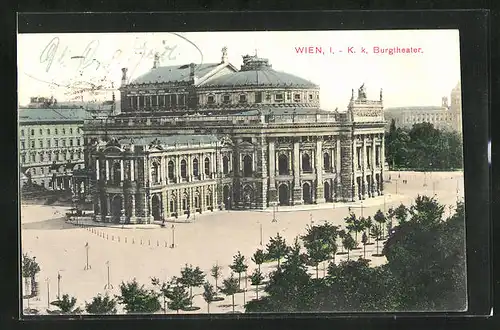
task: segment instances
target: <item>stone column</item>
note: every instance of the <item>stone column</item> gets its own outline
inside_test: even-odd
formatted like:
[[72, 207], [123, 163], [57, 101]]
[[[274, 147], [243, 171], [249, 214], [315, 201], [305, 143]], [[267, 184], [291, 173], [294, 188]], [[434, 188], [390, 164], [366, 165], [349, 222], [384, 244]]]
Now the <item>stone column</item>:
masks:
[[180, 162], [181, 160], [179, 155], [175, 155], [174, 174], [176, 182], [178, 183], [181, 181], [181, 177]]
[[299, 205], [303, 204], [302, 193], [302, 188], [300, 184], [300, 148], [299, 141], [295, 139], [293, 146], [293, 167], [294, 179], [293, 186], [294, 184], [293, 191], [293, 204], [295, 205]]
[[341, 158], [340, 176], [342, 197], [344, 202], [355, 201], [354, 182], [354, 170], [353, 149], [355, 149], [355, 146], [353, 146], [353, 141], [352, 132], [348, 132], [341, 136], [340, 144], [341, 148], [340, 149]]
[[165, 159], [163, 155], [161, 156], [160, 157], [160, 164], [159, 166], [160, 168], [158, 172], [159, 172], [160, 180], [161, 185], [165, 185], [166, 183], [166, 174], [165, 163]]
[[178, 215], [179, 216], [183, 215], [182, 204], [183, 194], [181, 190], [179, 188], [177, 191], [177, 201], [176, 199], [177, 207], [177, 211], [176, 211]]
[[96, 166], [95, 164], [96, 172], [96, 180], [99, 181], [100, 179], [100, 171], [99, 162], [99, 158], [96, 158]]
[[131, 195], [130, 196], [131, 209], [130, 218], [130, 223], [136, 223], [136, 210], [135, 199], [135, 195], [133, 194]]
[[379, 194], [382, 195], [384, 194], [384, 184], [385, 156], [385, 135], [381, 133], [381, 150], [379, 155], [380, 159], [380, 175], [379, 190]]
[[371, 153], [372, 161], [372, 169], [371, 174], [372, 178], [371, 189], [372, 197], [378, 195], [378, 183], [376, 179], [376, 168], [377, 170], [376, 161], [376, 152], [377, 148], [376, 143], [376, 137], [372, 135], [371, 142], [372, 147], [371, 149], [372, 155]]
[[192, 182], [193, 180], [193, 172], [192, 155], [190, 154], [188, 154], [187, 163], [187, 177], [189, 182]]
[[108, 194], [106, 194], [107, 209], [106, 216], [111, 216], [112, 212], [111, 214], [111, 196]]
[[124, 180], [124, 166], [123, 159], [121, 159], [120, 162], [120, 182], [121, 180], [120, 184], [122, 184]]
[[205, 157], [204, 153], [200, 153], [202, 154], [199, 154], [199, 160], [198, 165], [199, 169], [199, 173], [201, 177], [201, 180], [205, 180]]
[[110, 170], [109, 161], [107, 158], [105, 161], [106, 181], [109, 181], [110, 179]]
[[316, 203], [325, 203], [326, 201], [324, 197], [323, 169], [322, 155], [323, 153], [323, 140], [321, 136], [317, 137], [315, 154], [316, 153], [315, 161], [316, 177], [316, 192], [315, 197]]
[[362, 198], [365, 199], [368, 197], [368, 192], [367, 171], [368, 160], [367, 149], [367, 140], [366, 136], [363, 136], [363, 145], [362, 154], [363, 152], [362, 161], [362, 188], [361, 192], [362, 194]]
[[167, 191], [165, 190], [163, 190], [161, 194], [161, 198], [162, 208], [161, 207], [162, 213], [162, 219], [164, 219], [168, 217], [168, 200]]
[[272, 139], [268, 142], [268, 146], [269, 170], [268, 169], [269, 177], [269, 202], [273, 202], [277, 201], [277, 196], [276, 183], [275, 176], [277, 168], [278, 168], [276, 163], [277, 161], [276, 153], [275, 148], [275, 143]]
[[131, 182], [135, 181], [135, 167], [134, 165], [135, 161], [136, 160], [132, 159], [130, 161], [130, 178]]
[[200, 207], [201, 212], [205, 211], [206, 209], [206, 205], [205, 194], [206, 194], [205, 190], [206, 186], [201, 186], [200, 189], [200, 193], [199, 197]]

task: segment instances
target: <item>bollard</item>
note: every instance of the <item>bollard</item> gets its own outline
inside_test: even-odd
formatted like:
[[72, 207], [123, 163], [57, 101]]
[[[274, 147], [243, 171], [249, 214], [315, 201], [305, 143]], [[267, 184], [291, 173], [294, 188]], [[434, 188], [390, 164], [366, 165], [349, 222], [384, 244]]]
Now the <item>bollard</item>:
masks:
[[118, 242], [120, 242], [120, 237], [118, 235]]
[[157, 239], [157, 246], [159, 246], [159, 241]]
[[125, 237], [125, 243], [127, 243], [127, 237]]
[[167, 247], [167, 242], [165, 240], [165, 247]]
[[150, 242], [149, 238], [148, 241], [148, 245], [151, 245]]
[[109, 239], [109, 234], [106, 234], [106, 239]]
[[135, 240], [133, 238], [132, 244], [135, 244]]
[[112, 235], [112, 241], [114, 241], [114, 235]]
[[140, 242], [141, 246], [143, 244], [142, 240], [141, 238]]

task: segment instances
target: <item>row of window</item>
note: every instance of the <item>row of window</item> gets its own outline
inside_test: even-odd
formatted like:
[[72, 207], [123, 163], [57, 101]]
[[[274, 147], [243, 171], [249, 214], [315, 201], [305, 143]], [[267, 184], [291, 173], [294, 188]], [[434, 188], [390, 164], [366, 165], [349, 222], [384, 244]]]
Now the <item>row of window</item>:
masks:
[[[49, 167], [45, 167], [35, 168], [37, 167], [29, 169], [28, 169], [26, 173], [28, 175], [40, 175], [52, 173], [51, 172]], [[58, 172], [64, 172], [64, 167], [60, 167], [58, 170]], [[80, 169], [84, 166], [80, 165], [76, 165], [75, 169]]]
[[[284, 92], [274, 93], [274, 101], [279, 103], [280, 102], [284, 102], [286, 94], [286, 100], [292, 100], [292, 92], [282, 93]], [[264, 92], [255, 92], [255, 103], [261, 103], [263, 99]], [[302, 94], [298, 93], [293, 93], [293, 102], [302, 102]], [[222, 97], [222, 103], [231, 103], [231, 95], [225, 93]], [[248, 102], [247, 94], [239, 94], [239, 103], [244, 103]], [[208, 95], [207, 103], [212, 104], [216, 103], [215, 95]], [[265, 101], [271, 101], [271, 94], [266, 92], [265, 97]], [[314, 99], [314, 94], [308, 94], [308, 99], [311, 103]], [[316, 94], [316, 99], [319, 100], [319, 94]]]
[[[70, 153], [69, 156], [65, 153], [57, 153], [53, 156], [52, 157], [52, 153], [42, 154], [33, 154], [29, 155], [29, 161], [31, 162], [58, 161], [75, 160], [79, 160], [83, 158], [83, 152], [79, 152], [75, 153]], [[26, 155], [21, 155], [21, 162], [22, 164], [26, 163], [27, 159]]]
[[[65, 139], [59, 139], [61, 140], [54, 139], [54, 147], [64, 147], [68, 146], [73, 147], [74, 145], [74, 140], [69, 138], [69, 142], [67, 146], [67, 140]], [[43, 147], [51, 148], [52, 146], [51, 139], [47, 139], [45, 146], [43, 140], [39, 138], [38, 143], [38, 148], [45, 148]], [[25, 141], [21, 141], [20, 146], [21, 150], [26, 149], [26, 146]], [[30, 147], [32, 148], [36, 148], [35, 140], [31, 140]], [[76, 146], [81, 146], [81, 139], [76, 139]]]
[[182, 94], [171, 94], [167, 95], [143, 96], [128, 96], [129, 104], [130, 108], [135, 109], [141, 108], [156, 107], [169, 107], [184, 106], [186, 103], [186, 95]]
[[[362, 148], [358, 146], [357, 151], [357, 166], [358, 170], [361, 169], [362, 161]], [[367, 158], [366, 156], [367, 164], [366, 163], [368, 169], [372, 167], [372, 163], [371, 159], [372, 155], [372, 151], [371, 147], [367, 147]], [[380, 158], [380, 148], [376, 146], [375, 151], [375, 162], [376, 162], [375, 166], [380, 166], [381, 161]]]
[[[53, 131], [55, 135], [59, 135], [59, 129], [55, 127]], [[44, 129], [40, 128], [38, 131], [38, 135], [43, 135], [44, 131]], [[51, 135], [52, 130], [49, 128], [47, 128], [46, 131], [46, 135]], [[35, 135], [35, 129], [31, 129], [30, 131], [30, 135], [33, 136]], [[64, 136], [66, 133], [66, 128], [61, 128], [61, 132]], [[72, 127], [70, 127], [69, 129], [69, 133], [71, 136], [74, 132], [72, 131], [74, 131]], [[26, 130], [22, 129], [20, 131], [21, 136], [25, 136], [25, 131]], [[77, 133], [80, 134], [81, 132], [81, 128], [77, 128]]]

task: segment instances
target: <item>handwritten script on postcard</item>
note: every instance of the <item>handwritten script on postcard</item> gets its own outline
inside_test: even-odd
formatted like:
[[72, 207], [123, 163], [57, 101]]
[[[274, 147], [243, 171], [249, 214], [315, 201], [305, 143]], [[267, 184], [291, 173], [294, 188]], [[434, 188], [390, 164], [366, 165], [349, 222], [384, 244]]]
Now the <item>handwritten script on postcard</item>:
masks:
[[121, 68], [128, 68], [127, 84], [137, 71], [146, 61], [160, 60], [163, 65], [168, 65], [183, 57], [184, 52], [199, 54], [199, 64], [203, 63], [203, 55], [198, 46], [182, 35], [175, 33], [167, 33], [161, 43], [138, 37], [134, 41], [129, 47], [111, 48], [107, 45], [103, 45], [101, 39], [95, 38], [89, 42], [74, 46], [75, 43], [64, 42], [60, 37], [56, 36], [51, 39], [40, 52], [36, 61], [38, 66], [35, 74], [27, 72], [25, 74], [36, 80], [50, 85], [51, 89], [63, 88], [67, 96], [79, 97], [82, 93], [89, 93], [93, 95], [97, 95], [111, 90], [115, 90], [120, 76]]

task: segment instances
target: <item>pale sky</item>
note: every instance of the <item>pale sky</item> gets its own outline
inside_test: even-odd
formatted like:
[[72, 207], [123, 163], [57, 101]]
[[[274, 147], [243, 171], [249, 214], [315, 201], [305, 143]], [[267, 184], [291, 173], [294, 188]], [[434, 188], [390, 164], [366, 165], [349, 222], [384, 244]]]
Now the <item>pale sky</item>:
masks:
[[[420, 105], [441, 105], [441, 96], [448, 96], [460, 78], [459, 30], [387, 30], [379, 31], [226, 32], [167, 33], [65, 34], [18, 34], [18, 64], [19, 104], [28, 104], [30, 96], [53, 96], [59, 100], [68, 100], [76, 87], [58, 87], [54, 84], [75, 86], [90, 82], [110, 88], [119, 87], [121, 79], [121, 67], [128, 67], [130, 78], [134, 78], [152, 69], [154, 52], [164, 52], [166, 46], [173, 50], [164, 54], [160, 65], [180, 65], [192, 63], [216, 63], [221, 61], [221, 48], [227, 46], [229, 61], [239, 69], [242, 63], [242, 55], [254, 55], [256, 50], [259, 57], [268, 58], [274, 70], [287, 72], [312, 81], [321, 87], [321, 108], [329, 110], [338, 107], [340, 111], [345, 110], [351, 96], [351, 88], [356, 90], [365, 82], [368, 99], [379, 99], [379, 89], [383, 87], [384, 107]], [[381, 48], [406, 47], [421, 48], [423, 53], [411, 54], [373, 54], [373, 48], [377, 46]], [[325, 54], [297, 54], [296, 47], [320, 47]], [[85, 94], [84, 101], [90, 101], [98, 97]], [[349, 54], [349, 46], [355, 53]], [[330, 55], [330, 46], [335, 53]], [[147, 55], [141, 60], [141, 53]], [[104, 98], [110, 99], [109, 92]], [[364, 47], [366, 54], [360, 53]]]

